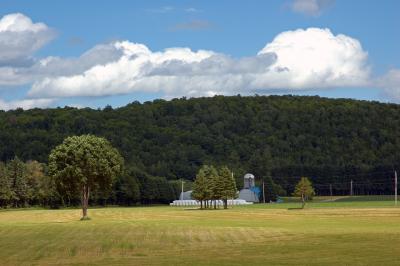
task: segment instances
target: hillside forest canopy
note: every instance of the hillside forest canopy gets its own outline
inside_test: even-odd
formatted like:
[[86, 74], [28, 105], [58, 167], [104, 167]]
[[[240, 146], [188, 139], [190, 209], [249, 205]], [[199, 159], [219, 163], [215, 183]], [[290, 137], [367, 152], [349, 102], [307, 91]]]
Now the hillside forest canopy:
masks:
[[[307, 176], [313, 184], [316, 195], [343, 195], [349, 192], [347, 184], [353, 180], [357, 194], [393, 194], [392, 176], [394, 170], [400, 167], [400, 105], [345, 99], [333, 99], [305, 96], [257, 96], [245, 97], [239, 96], [162, 100], [141, 103], [135, 102], [119, 108], [89, 109], [66, 108], [0, 111], [0, 181], [10, 187], [7, 195], [16, 195], [15, 185], [20, 183], [35, 188], [38, 194], [27, 197], [0, 199], [1, 202], [18, 206], [41, 203], [48, 205], [56, 202], [66, 205], [79, 204], [79, 199], [60, 195], [50, 189], [52, 181], [47, 179], [49, 153], [67, 137], [77, 135], [90, 134], [105, 138], [119, 151], [125, 162], [125, 172], [119, 175], [108, 193], [93, 191], [92, 204], [129, 204], [167, 203], [178, 197], [180, 190], [180, 180], [185, 180], [185, 190], [190, 189], [191, 184], [202, 165], [226, 166], [233, 171], [238, 189], [242, 187], [242, 176], [249, 171], [256, 176], [258, 184], [264, 180], [268, 183], [267, 192], [274, 195], [292, 195], [300, 177]], [[36, 173], [36, 179], [32, 179], [32, 171]], [[43, 199], [45, 193], [52, 196]]]

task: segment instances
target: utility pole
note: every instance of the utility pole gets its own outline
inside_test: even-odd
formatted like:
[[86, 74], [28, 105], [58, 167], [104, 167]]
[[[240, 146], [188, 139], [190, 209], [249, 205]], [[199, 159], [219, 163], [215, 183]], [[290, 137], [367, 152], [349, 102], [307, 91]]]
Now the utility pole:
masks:
[[397, 196], [398, 193], [398, 189], [397, 191], [398, 187], [397, 176], [397, 171], [395, 171], [395, 204], [397, 207], [397, 200], [398, 202], [397, 198], [398, 194]]
[[262, 187], [263, 191], [263, 203], [267, 202], [265, 200], [265, 192], [264, 179], [262, 183], [263, 189]]
[[[232, 209], [234, 205], [233, 200], [235, 199], [232, 199], [231, 204]], [[234, 173], [232, 170], [231, 175], [232, 173], [232, 179], [235, 180], [234, 178]], [[237, 181], [235, 181], [235, 182], [236, 182]]]
[[350, 185], [350, 196], [353, 196], [353, 180], [351, 180]]

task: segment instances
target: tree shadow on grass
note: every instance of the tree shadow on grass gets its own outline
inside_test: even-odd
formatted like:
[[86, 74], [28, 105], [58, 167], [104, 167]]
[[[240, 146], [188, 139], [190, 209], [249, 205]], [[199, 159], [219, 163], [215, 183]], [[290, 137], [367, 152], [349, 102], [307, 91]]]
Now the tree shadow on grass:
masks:
[[184, 211], [213, 211], [224, 210], [228, 210], [229, 208], [228, 209], [220, 208], [215, 209], [213, 208], [206, 208], [208, 209], [204, 208], [202, 209], [200, 208], [184, 208]]
[[196, 208], [184, 208], [184, 211], [193, 211], [202, 210], [204, 209]]

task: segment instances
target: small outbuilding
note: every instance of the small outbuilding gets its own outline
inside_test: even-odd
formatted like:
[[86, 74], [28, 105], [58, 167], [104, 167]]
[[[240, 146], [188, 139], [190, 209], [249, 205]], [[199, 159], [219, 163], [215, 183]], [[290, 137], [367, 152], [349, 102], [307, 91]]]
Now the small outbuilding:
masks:
[[182, 192], [180, 194], [179, 200], [192, 200], [191, 193], [192, 195], [192, 190], [188, 191]]

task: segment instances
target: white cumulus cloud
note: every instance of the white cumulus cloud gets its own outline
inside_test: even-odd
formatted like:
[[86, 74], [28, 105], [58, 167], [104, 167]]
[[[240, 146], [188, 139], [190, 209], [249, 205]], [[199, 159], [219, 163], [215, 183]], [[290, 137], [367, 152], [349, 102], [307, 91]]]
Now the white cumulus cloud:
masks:
[[43, 23], [33, 23], [30, 18], [20, 13], [16, 13], [3, 16], [0, 20], [0, 66], [23, 66], [31, 64], [32, 58], [31, 59], [32, 54], [42, 47], [52, 39], [55, 37], [55, 32]]
[[[328, 29], [311, 28], [284, 32], [277, 36], [260, 51], [256, 55], [242, 58], [233, 58], [224, 54], [206, 50], [193, 51], [188, 48], [170, 48], [163, 51], [154, 52], [144, 45], [126, 41], [109, 44], [108, 48], [113, 56], [108, 60], [103, 60], [99, 63], [90, 67], [78, 74], [64, 74], [48, 76], [34, 83], [28, 95], [37, 98], [50, 97], [97, 96], [128, 93], [133, 91], [156, 92], [162, 92], [166, 97], [179, 96], [194, 96], [219, 94], [254, 93], [271, 90], [298, 90], [320, 88], [363, 86], [369, 82], [369, 68], [367, 64], [368, 55], [363, 49], [359, 41], [343, 34], [335, 35]], [[92, 57], [94, 62], [101, 59], [94, 49]]]
[[20, 108], [25, 109], [40, 108], [44, 108], [50, 106], [56, 100], [52, 99], [27, 99], [19, 100], [5, 101], [1, 99], [0, 100], [0, 110], [6, 110], [4, 111]]
[[[172, 47], [159, 51], [152, 51], [144, 44], [122, 41], [96, 45], [78, 57], [66, 57], [51, 56], [43, 58], [34, 56], [36, 52], [55, 37], [55, 31], [42, 22], [33, 22], [28, 16], [18, 13], [0, 17], [0, 89], [27, 86], [31, 87], [25, 99], [6, 101], [0, 98], [0, 109], [46, 107], [56, 103], [57, 98], [83, 96], [103, 96], [136, 92], [156, 92], [166, 98], [184, 96], [194, 97], [200, 96], [265, 93], [282, 92], [292, 92], [298, 90], [359, 87], [373, 87], [380, 88], [383, 94], [395, 101], [400, 101], [400, 69], [394, 69], [379, 78], [371, 79], [367, 53], [357, 39], [341, 34], [334, 34], [329, 29], [313, 28], [292, 30], [280, 33], [262, 49], [250, 56], [237, 58], [218, 52], [206, 50], [193, 51], [189, 48]], [[294, 11], [314, 16], [318, 15], [335, 1], [331, 0], [293, 0], [290, 5]]]
[[338, 87], [350, 87], [366, 85], [369, 81], [369, 76], [370, 72], [367, 62], [368, 54], [363, 49], [359, 41], [343, 34], [334, 35], [329, 29], [309, 28], [305, 30], [301, 29], [293, 31], [289, 31], [281, 33], [270, 43], [265, 46], [258, 54], [274, 53], [278, 56], [276, 62], [271, 66], [273, 70], [281, 70], [279, 71], [271, 71], [266, 73], [260, 77], [260, 87], [263, 84], [271, 88], [283, 88], [300, 89]]
[[40, 59], [36, 59], [32, 66], [6, 66], [0, 67], [0, 90], [2, 85], [5, 86], [11, 86], [29, 84], [39, 80], [52, 77], [57, 77], [61, 75], [70, 75], [79, 74], [92, 67], [97, 65], [106, 64], [114, 60], [118, 60], [121, 56], [122, 52], [117, 50], [113, 45], [107, 44], [99, 44], [84, 53], [79, 57], [75, 58], [66, 58], [51, 56]]

